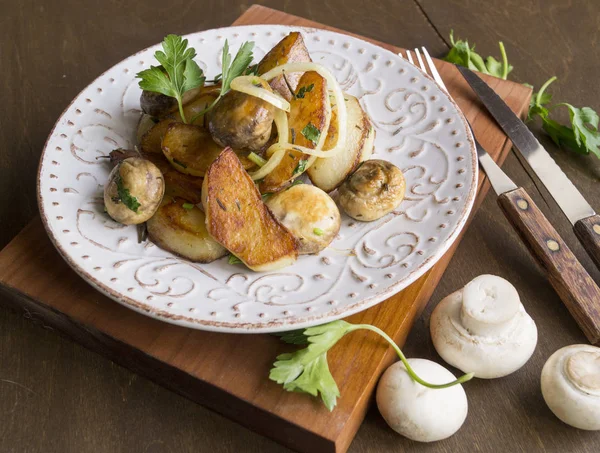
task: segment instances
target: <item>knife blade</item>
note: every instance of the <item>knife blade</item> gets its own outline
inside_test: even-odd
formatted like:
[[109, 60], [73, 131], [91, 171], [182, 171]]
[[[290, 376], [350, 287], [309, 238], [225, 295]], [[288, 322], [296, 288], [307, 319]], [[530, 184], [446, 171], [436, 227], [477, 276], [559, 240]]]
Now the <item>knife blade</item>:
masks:
[[519, 118], [491, 88], [475, 73], [461, 66], [457, 66], [462, 75], [497, 122], [511, 140], [515, 148], [521, 153], [573, 225], [579, 220], [589, 217], [596, 213], [593, 209], [527, 127]]
[[574, 227], [574, 231], [585, 249], [600, 269], [600, 217], [582, 195], [522, 121], [490, 87], [479, 76], [469, 69], [456, 65], [457, 68], [490, 113], [512, 142], [514, 147], [518, 150], [541, 181]]

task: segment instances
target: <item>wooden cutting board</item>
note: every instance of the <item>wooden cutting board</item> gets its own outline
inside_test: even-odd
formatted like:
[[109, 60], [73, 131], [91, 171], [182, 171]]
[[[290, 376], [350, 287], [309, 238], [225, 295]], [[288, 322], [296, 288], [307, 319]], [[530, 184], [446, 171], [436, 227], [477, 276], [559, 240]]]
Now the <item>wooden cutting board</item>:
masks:
[[[269, 370], [276, 356], [287, 348], [274, 336], [220, 334], [187, 329], [148, 318], [119, 305], [97, 292], [74, 273], [56, 252], [46, 234], [40, 219], [36, 217], [0, 254], [0, 287], [3, 302], [37, 323], [56, 330], [114, 361], [289, 447], [302, 452], [345, 452], [364, 417], [380, 373], [395, 359], [393, 352], [373, 334], [357, 332], [343, 339], [329, 354], [329, 363], [342, 395], [335, 410], [330, 413], [318, 400], [306, 395], [289, 393], [268, 379]], [[374, 324], [387, 332], [402, 345], [415, 320], [427, 303], [457, 246], [458, 241], [431, 270], [408, 288], [384, 302], [349, 318], [349, 322]], [[502, 162], [510, 148], [510, 143], [477, 101], [453, 66], [442, 62], [437, 62], [448, 88], [473, 126], [478, 139], [496, 161]], [[280, 24], [308, 26], [340, 31], [311, 21], [255, 5], [240, 17], [234, 24]], [[523, 115], [529, 103], [530, 90], [519, 84], [486, 77], [487, 81], [517, 114]], [[488, 187], [481, 174], [476, 208], [480, 204]], [[390, 45], [368, 40], [394, 52], [401, 50]]]

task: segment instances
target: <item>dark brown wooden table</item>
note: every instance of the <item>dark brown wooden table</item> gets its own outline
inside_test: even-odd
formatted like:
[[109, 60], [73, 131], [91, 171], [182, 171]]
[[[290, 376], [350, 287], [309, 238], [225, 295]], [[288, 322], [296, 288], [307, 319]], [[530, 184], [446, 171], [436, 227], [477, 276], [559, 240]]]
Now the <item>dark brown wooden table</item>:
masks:
[[[18, 315], [0, 309], [0, 452], [278, 452], [287, 450], [68, 341]], [[137, 50], [157, 42], [168, 32], [181, 34], [230, 24], [251, 4], [237, 1], [203, 1], [85, 2], [67, 1], [39, 2], [0, 2], [0, 55], [2, 59], [0, 137], [0, 249], [36, 214], [35, 177], [39, 155], [51, 126], [70, 100], [102, 71]], [[523, 369], [508, 378], [491, 381], [476, 380], [467, 385], [470, 408], [468, 420], [458, 434], [446, 441], [429, 445], [410, 442], [390, 430], [375, 409], [370, 411], [349, 452], [427, 451], [434, 452], [495, 451], [600, 452], [600, 434], [575, 430], [559, 422], [545, 406], [539, 388], [539, 377], [544, 361], [556, 348], [586, 341], [552, 289], [508, 225], [490, 194], [472, 223], [431, 302], [407, 341], [406, 354], [440, 361], [428, 337], [429, 312], [442, 297], [483, 272], [501, 275], [515, 284], [527, 308], [539, 326], [540, 341], [533, 357]], [[449, 30], [476, 43], [480, 53], [498, 55], [497, 40], [503, 40], [515, 69], [510, 79], [539, 85], [554, 74], [560, 78], [552, 90], [558, 100], [600, 109], [600, 85], [596, 82], [600, 64], [600, 15], [595, 0], [561, 1], [537, 0], [384, 0], [369, 2], [354, 0], [304, 0], [295, 2], [264, 1], [258, 3], [407, 48], [425, 44], [438, 57], [447, 51]], [[577, 242], [568, 223], [546, 192], [533, 181], [515, 156], [508, 157], [504, 169], [529, 192], [598, 282], [600, 275]], [[558, 150], [534, 126], [535, 132], [596, 209], [600, 211], [600, 160]]]

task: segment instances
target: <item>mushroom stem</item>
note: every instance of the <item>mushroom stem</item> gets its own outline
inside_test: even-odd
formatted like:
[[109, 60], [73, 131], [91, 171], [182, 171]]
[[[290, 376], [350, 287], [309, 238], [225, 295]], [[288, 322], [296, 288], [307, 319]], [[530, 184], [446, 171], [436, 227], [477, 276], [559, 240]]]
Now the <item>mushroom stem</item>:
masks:
[[444, 384], [432, 384], [420, 378], [411, 367], [404, 354], [392, 338], [382, 330], [372, 325], [366, 324], [356, 324], [358, 325], [353, 325], [348, 329], [347, 333], [358, 330], [368, 330], [377, 333], [387, 341], [393, 348], [404, 365], [410, 377], [419, 384], [432, 389], [443, 389], [466, 382], [472, 379], [475, 373], [467, 373], [455, 380]]

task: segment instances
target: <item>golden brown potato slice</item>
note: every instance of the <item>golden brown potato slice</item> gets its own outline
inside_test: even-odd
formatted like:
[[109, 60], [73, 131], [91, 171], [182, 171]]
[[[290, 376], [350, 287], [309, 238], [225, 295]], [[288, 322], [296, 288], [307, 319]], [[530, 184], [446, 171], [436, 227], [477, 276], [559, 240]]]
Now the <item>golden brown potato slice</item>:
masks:
[[214, 240], [209, 234], [206, 228], [205, 215], [198, 207], [180, 198], [165, 197], [158, 210], [147, 222], [148, 235], [151, 241], [160, 247], [182, 257], [197, 262], [208, 263], [228, 254], [227, 250]]
[[201, 203], [202, 178], [182, 173], [176, 170], [169, 162], [164, 155], [152, 154], [142, 154], [143, 157], [151, 161], [159, 168], [163, 175], [165, 183], [165, 195], [173, 197], [182, 198], [187, 201], [196, 204]]
[[278, 269], [291, 264], [297, 259], [298, 247], [293, 236], [273, 215], [263, 202], [254, 183], [242, 166], [236, 155], [230, 148], [226, 148], [210, 166], [204, 179], [202, 196], [208, 231], [214, 239], [225, 247], [251, 269], [258, 271], [265, 271]]
[[[301, 62], [311, 62], [311, 59], [300, 32], [292, 32], [284, 38], [268, 52], [258, 64], [257, 73], [261, 75], [276, 67], [286, 63]], [[292, 95], [285, 81], [282, 76], [278, 76], [270, 82], [271, 87], [289, 101], [292, 99]], [[295, 91], [298, 86], [302, 73], [291, 73], [286, 75], [287, 82]]]
[[[363, 110], [357, 98], [346, 93], [344, 97], [347, 111], [347, 126], [346, 149], [331, 158], [317, 158], [314, 164], [306, 172], [314, 184], [326, 192], [331, 192], [336, 188], [357, 168], [360, 163], [371, 156], [375, 136], [375, 132], [366, 114]], [[324, 150], [331, 149], [337, 143], [337, 110], [334, 105]]]
[[[326, 80], [316, 72], [310, 71], [303, 75], [298, 86], [298, 90], [304, 89], [303, 97], [297, 97], [291, 100], [289, 118], [290, 138], [295, 144], [309, 148], [314, 148], [321, 134], [328, 129], [327, 114], [327, 98], [328, 94]], [[303, 167], [307, 164], [309, 156], [299, 151], [290, 150], [286, 152], [282, 160], [276, 168], [261, 181], [260, 188], [261, 193], [270, 193], [279, 191], [286, 187], [296, 177], [303, 173]]]
[[161, 142], [169, 126], [174, 123], [174, 119], [164, 119], [157, 123], [143, 134], [140, 141], [140, 150], [145, 153], [151, 153], [162, 154]]
[[180, 123], [174, 123], [167, 130], [162, 141], [162, 151], [174, 168], [182, 173], [196, 176], [203, 177], [208, 167], [217, 157], [223, 149], [213, 141], [209, 132], [205, 129], [201, 127], [193, 125]]
[[[221, 152], [223, 148], [214, 142], [208, 130], [199, 126], [180, 123], [173, 123], [168, 129], [162, 140], [162, 147], [163, 153], [176, 170], [182, 173], [198, 177], [203, 177], [208, 167], [217, 157]], [[242, 163], [245, 169], [251, 169], [255, 164], [246, 157], [247, 152], [239, 151], [235, 151]]]

